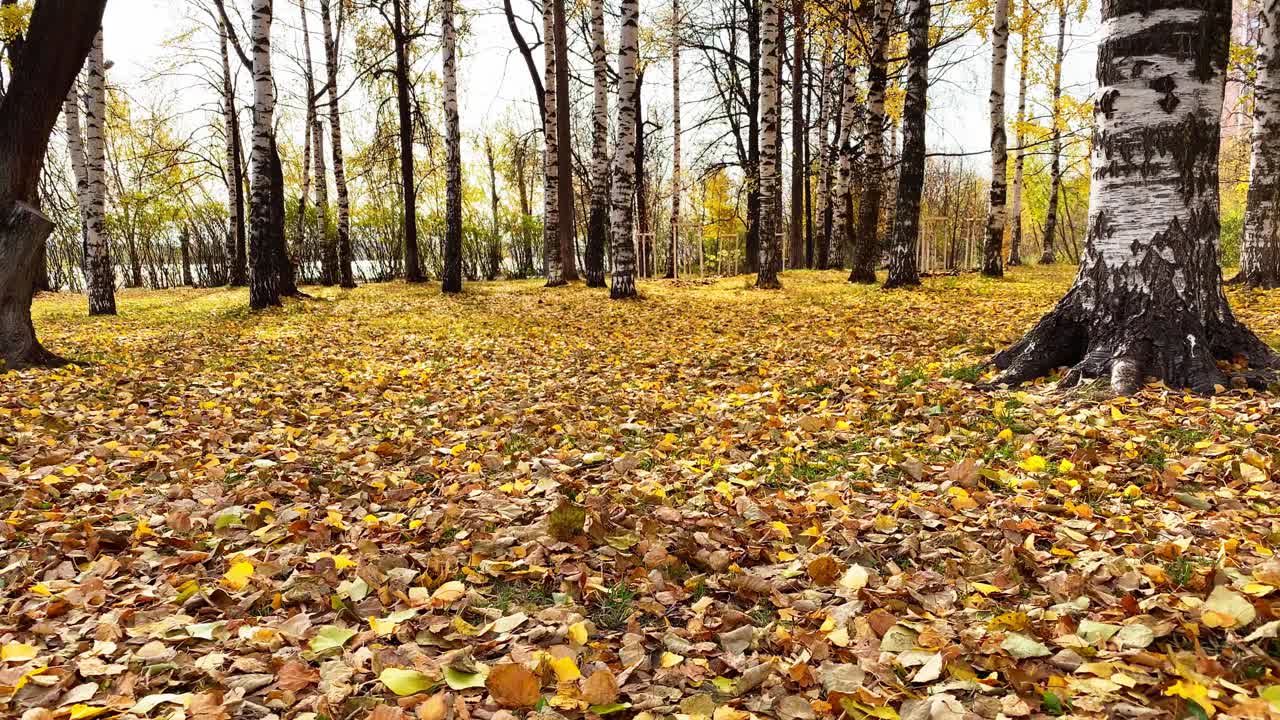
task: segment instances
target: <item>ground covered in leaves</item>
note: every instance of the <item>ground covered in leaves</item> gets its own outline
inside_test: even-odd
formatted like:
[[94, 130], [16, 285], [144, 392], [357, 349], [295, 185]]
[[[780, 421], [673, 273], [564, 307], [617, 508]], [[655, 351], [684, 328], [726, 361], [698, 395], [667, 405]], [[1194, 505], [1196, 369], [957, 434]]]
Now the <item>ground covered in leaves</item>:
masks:
[[[510, 720], [514, 717], [696, 720], [1035, 717], [1264, 717], [1280, 709], [1280, 495], [1275, 395], [1238, 391], [1209, 399], [1153, 386], [1134, 399], [1054, 394], [1048, 384], [1011, 392], [978, 391], [979, 363], [1030, 325], [1065, 289], [1071, 270], [1021, 270], [1005, 281], [934, 277], [921, 291], [889, 293], [845, 284], [838, 273], [788, 273], [782, 293], [750, 291], [745, 280], [642, 284], [643, 302], [618, 303], [583, 287], [545, 291], [532, 282], [473, 285], [457, 299], [427, 287], [369, 286], [250, 315], [242, 291], [123, 292], [120, 318], [84, 318], [82, 297], [41, 297], [36, 321], [47, 347], [93, 365], [0, 374], [0, 717], [33, 720], [104, 717]], [[1233, 294], [1247, 321], [1275, 343], [1280, 294]]]

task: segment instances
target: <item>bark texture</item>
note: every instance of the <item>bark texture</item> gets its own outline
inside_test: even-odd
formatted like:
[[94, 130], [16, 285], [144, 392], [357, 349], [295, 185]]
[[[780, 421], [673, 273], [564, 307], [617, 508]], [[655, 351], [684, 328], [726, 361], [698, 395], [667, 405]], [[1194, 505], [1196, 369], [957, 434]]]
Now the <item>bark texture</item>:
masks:
[[837, 139], [833, 149], [828, 173], [833, 175], [828, 179], [831, 184], [829, 214], [829, 227], [825, 237], [826, 243], [824, 269], [838, 269], [843, 267], [843, 254], [852, 236], [851, 202], [853, 185], [853, 157], [852, 140], [857, 131], [856, 72], [850, 67], [845, 70], [840, 99]]
[[328, 193], [328, 175], [325, 163], [323, 121], [317, 116], [311, 129], [313, 149], [312, 159], [314, 166], [313, 173], [315, 180], [315, 202], [322, 248], [321, 269], [321, 280], [323, 285], [330, 286], [337, 284], [339, 280], [338, 267], [339, 263], [338, 244], [331, 225], [329, 212], [330, 208]]
[[1023, 0], [1020, 10], [1021, 15], [1019, 25], [1023, 29], [1019, 50], [1019, 70], [1018, 103], [1015, 125], [1015, 144], [1017, 148], [1015, 158], [1014, 176], [1009, 209], [1010, 239], [1010, 250], [1007, 263], [1010, 266], [1022, 265], [1021, 250], [1023, 237], [1022, 222], [1022, 195], [1024, 186], [1025, 152], [1026, 137], [1023, 129], [1026, 121], [1027, 88], [1031, 42], [1030, 35], [1033, 31], [1029, 16], [1030, 8], [1029, 2]]
[[1157, 8], [1139, 0], [1119, 0], [1103, 5], [1104, 36], [1099, 47], [1092, 184], [1087, 244], [1077, 280], [1064, 298], [1019, 342], [993, 359], [1002, 372], [994, 382], [1013, 385], [1070, 365], [1062, 383], [1069, 386], [1087, 378], [1107, 378], [1116, 393], [1136, 392], [1150, 375], [1171, 386], [1209, 392], [1234, 383], [1214, 361], [1242, 358], [1253, 368], [1237, 381], [1261, 384], [1279, 364], [1275, 354], [1235, 318], [1223, 292], [1218, 261], [1218, 151], [1231, 11], [1229, 0], [1167, 0]]
[[780, 163], [780, 132], [779, 83], [781, 43], [781, 14], [777, 0], [762, 0], [761, 7], [762, 24], [760, 102], [761, 114], [760, 187], [760, 230], [758, 267], [756, 287], [763, 289], [779, 289], [781, 285], [778, 276], [781, 270], [781, 242], [779, 235], [782, 213]]
[[340, 35], [341, 27], [335, 35], [330, 10], [330, 0], [319, 0], [324, 35], [329, 105], [330, 138], [333, 161], [333, 170], [338, 210], [337, 223], [338, 275], [340, 285], [345, 288], [354, 288], [353, 255], [350, 234], [350, 205], [345, 173], [340, 106], [339, 102], [340, 90], [337, 83], [338, 69], [338, 49], [336, 37]]
[[230, 286], [243, 286], [247, 284], [247, 242], [244, 219], [245, 194], [244, 189], [244, 171], [241, 161], [238, 117], [236, 109], [234, 78], [231, 72], [228, 48], [229, 28], [223, 18], [219, 23], [222, 70], [223, 115], [226, 159], [225, 164], [229, 224], [225, 245], [225, 254], [228, 267], [227, 281]]
[[667, 277], [672, 278], [677, 277], [680, 245], [680, 237], [682, 179], [681, 124], [680, 77], [679, 9], [679, 0], [672, 0], [672, 97], [673, 159], [671, 227], [669, 261]]
[[633, 201], [635, 197], [635, 178], [638, 114], [638, 83], [637, 79], [639, 0], [621, 0], [621, 23], [618, 62], [617, 143], [614, 155], [614, 173], [612, 189], [611, 250], [613, 264], [610, 291], [611, 299], [627, 299], [636, 297], [636, 259], [633, 235]]
[[890, 30], [891, 1], [868, 2], [871, 14], [872, 40], [871, 55], [868, 66], [869, 72], [867, 107], [867, 120], [864, 139], [865, 170], [864, 185], [859, 205], [859, 214], [849, 281], [856, 283], [876, 283], [875, 268], [880, 252], [879, 219], [885, 181], [884, 137], [885, 117], [885, 93], [887, 82], [887, 59]]
[[1007, 143], [1005, 116], [1005, 82], [1009, 28], [1008, 19], [1008, 0], [996, 0], [994, 17], [991, 31], [993, 48], [991, 69], [992, 77], [989, 101], [991, 163], [992, 171], [982, 272], [987, 277], [1003, 277], [1003, 247], [1006, 224], [1007, 204]]
[[908, 67], [903, 114], [903, 143], [897, 195], [893, 242], [890, 248], [889, 270], [885, 288], [920, 285], [916, 255], [919, 242], [921, 197], [924, 185], [926, 138], [926, 117], [929, 61], [929, 29], [931, 0], [910, 0], [907, 7]]
[[609, 156], [608, 63], [605, 42], [604, 0], [591, 0], [591, 33], [593, 68], [593, 103], [591, 192], [584, 265], [584, 274], [587, 287], [605, 287], [605, 248], [609, 240]]
[[103, 39], [101, 29], [95, 39], [86, 62], [85, 164], [87, 192], [84, 208], [86, 212], [85, 261], [90, 315], [116, 315], [116, 305], [114, 295], [114, 274], [107, 232], [105, 207], [106, 189], [105, 125], [106, 115], [105, 62], [103, 52]]
[[[396, 66], [395, 77], [399, 126], [400, 164], [402, 192], [404, 199], [402, 220], [404, 241], [403, 245], [406, 281], [411, 282], [421, 282], [425, 280], [419, 256], [413, 141], [412, 106], [410, 100], [410, 79], [409, 75], [408, 42], [404, 26], [404, 0], [393, 0], [393, 37]], [[448, 26], [452, 27], [452, 17], [445, 21]], [[446, 11], [451, 15], [452, 4]]]
[[[830, 211], [829, 194], [831, 177], [829, 152], [832, 142], [829, 135], [832, 113], [832, 106], [842, 100], [842, 95], [837, 96], [832, 93], [833, 86], [843, 86], [842, 80], [837, 80], [832, 70], [832, 57], [829, 43], [824, 48], [817, 126], [818, 138], [817, 161], [816, 221], [817, 225], [814, 242], [815, 248], [813, 266], [818, 269], [827, 269], [830, 252], [828, 245], [830, 234]], [[837, 127], [837, 142], [839, 129]]]
[[545, 0], [543, 4], [544, 62], [544, 136], [545, 142], [544, 165], [544, 266], [547, 279], [546, 287], [566, 285], [563, 251], [560, 227], [560, 174], [559, 127], [558, 112], [559, 108], [555, 45], [552, 39], [554, 35], [554, 21], [553, 0]]
[[457, 293], [462, 291], [462, 189], [461, 156], [456, 73], [456, 34], [454, 26], [454, 0], [443, 0], [442, 26], [443, 40], [443, 81], [446, 133], [446, 220], [442, 288], [445, 293]]
[[567, 35], [568, 20], [565, 11], [565, 0], [543, 0], [553, 7], [553, 31], [544, 40], [554, 41], [556, 63], [554, 68], [557, 88], [556, 101], [559, 107], [556, 114], [558, 159], [557, 170], [559, 175], [557, 185], [560, 224], [559, 231], [562, 276], [566, 282], [578, 279], [576, 255], [576, 218], [572, 168], [573, 161], [571, 126], [572, 111], [569, 78], [569, 59]]
[[280, 304], [279, 279], [276, 270], [274, 252], [272, 193], [273, 187], [273, 131], [275, 100], [271, 61], [271, 29], [273, 18], [273, 0], [253, 0], [251, 19], [251, 46], [254, 89], [253, 126], [253, 141], [251, 154], [252, 196], [250, 207], [249, 268], [250, 308], [259, 309]]
[[1042, 240], [1042, 252], [1039, 264], [1053, 264], [1056, 260], [1054, 245], [1057, 231], [1059, 199], [1061, 194], [1062, 170], [1061, 158], [1062, 154], [1061, 109], [1062, 81], [1062, 66], [1065, 50], [1065, 39], [1067, 27], [1067, 9], [1064, 2], [1058, 1], [1058, 36], [1051, 93], [1052, 101], [1052, 135], [1050, 173], [1050, 191]]
[[1252, 152], [1240, 273], [1236, 280], [1250, 287], [1272, 289], [1280, 287], [1280, 226], [1277, 216], [1280, 187], [1280, 0], [1260, 0], [1258, 23], [1260, 31], [1257, 62], [1257, 77], [1254, 85], [1255, 103], [1252, 133]]
[[106, 0], [37, 0], [33, 8], [22, 49], [12, 63], [11, 81], [0, 103], [0, 368], [13, 369], [30, 365], [53, 365], [63, 361], [43, 348], [36, 336], [30, 310], [46, 239], [54, 227], [50, 220], [36, 208], [37, 188], [51, 131], [99, 30]]

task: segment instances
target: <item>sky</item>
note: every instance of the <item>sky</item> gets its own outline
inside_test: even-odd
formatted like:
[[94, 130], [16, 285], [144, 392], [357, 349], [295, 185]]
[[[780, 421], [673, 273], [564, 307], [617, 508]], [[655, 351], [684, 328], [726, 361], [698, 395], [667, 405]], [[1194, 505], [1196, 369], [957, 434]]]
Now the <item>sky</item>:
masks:
[[[188, 0], [110, 0], [104, 22], [104, 42], [108, 59], [114, 63], [110, 81], [133, 91], [167, 93], [183, 106], [197, 107], [212, 100], [199, 87], [199, 81], [188, 76], [156, 78], [154, 71], [175, 53], [166, 43], [176, 32], [192, 26], [193, 11]], [[464, 40], [459, 60], [460, 114], [463, 136], [483, 134], [509, 107], [532, 119], [532, 92], [522, 59], [515, 52], [498, 0], [460, 0], [460, 5], [470, 13], [470, 33]], [[930, 152], [981, 153], [988, 145], [987, 115], [990, 57], [989, 45], [975, 35], [951, 50], [955, 57], [968, 58], [948, 68], [944, 74], [934, 73], [929, 100], [928, 144]], [[1069, 31], [1067, 61], [1064, 65], [1064, 85], [1074, 96], [1085, 97], [1092, 93], [1098, 22], [1095, 8]], [[645, 76], [645, 107], [661, 116], [670, 115], [670, 63], [662, 63]], [[274, 42], [292, 51], [298, 47], [298, 9], [291, 0], [276, 0], [278, 25]], [[1011, 115], [1016, 104], [1016, 36], [1010, 43], [1007, 107]], [[697, 79], [690, 74], [696, 58], [686, 54], [683, 69], [686, 88]], [[687, 154], [696, 152], [698, 137], [683, 138]], [[276, 72], [294, 67], [277, 59]], [[238, 2], [248, 8], [247, 0], [226, 0], [231, 6]], [[277, 77], [277, 85], [298, 81]], [[983, 163], [977, 160], [973, 166], [980, 171]], [[312, 48], [319, 58], [318, 41]], [[438, 66], [438, 56], [429, 61]]]

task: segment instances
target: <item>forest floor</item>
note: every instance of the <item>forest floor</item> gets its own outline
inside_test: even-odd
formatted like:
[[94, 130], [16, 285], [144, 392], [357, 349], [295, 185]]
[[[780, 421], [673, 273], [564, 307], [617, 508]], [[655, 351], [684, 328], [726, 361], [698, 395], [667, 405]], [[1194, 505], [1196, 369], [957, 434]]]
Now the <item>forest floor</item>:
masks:
[[[751, 291], [748, 279], [641, 283], [642, 301], [619, 303], [583, 286], [544, 291], [536, 281], [476, 284], [454, 299], [429, 286], [371, 285], [350, 292], [308, 287], [318, 298], [251, 315], [243, 290], [123, 291], [118, 318], [86, 318], [81, 296], [44, 296], [36, 302], [37, 327], [47, 348], [92, 365], [0, 374], [0, 718], [122, 717], [509, 720], [513, 715], [700, 720], [1079, 716], [1154, 717], [1263, 716], [1280, 708], [1280, 438], [1273, 394], [1238, 392], [1203, 398], [1154, 387], [1129, 400], [1086, 391], [1058, 395], [1048, 383], [1005, 393], [976, 390], [985, 358], [1020, 335], [1068, 286], [1072, 268], [1018, 269], [1009, 279], [932, 278], [921, 291], [891, 293], [846, 284], [841, 273], [786, 273], [782, 293]], [[1280, 294], [1231, 294], [1249, 325], [1280, 342]]]

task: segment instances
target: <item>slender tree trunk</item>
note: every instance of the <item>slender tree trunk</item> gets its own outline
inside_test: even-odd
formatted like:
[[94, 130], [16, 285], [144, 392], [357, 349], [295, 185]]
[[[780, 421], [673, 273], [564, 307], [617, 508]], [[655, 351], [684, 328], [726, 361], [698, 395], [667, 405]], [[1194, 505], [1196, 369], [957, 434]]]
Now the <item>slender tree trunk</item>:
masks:
[[1269, 289], [1280, 288], [1280, 224], [1277, 217], [1277, 194], [1280, 190], [1280, 0], [1260, 0], [1259, 19], [1260, 35], [1258, 47], [1255, 105], [1252, 133], [1252, 152], [1244, 236], [1241, 252], [1241, 270], [1236, 280], [1250, 287]]
[[180, 231], [179, 238], [179, 245], [182, 276], [182, 285], [193, 288], [195, 284], [192, 272], [191, 253], [190, 243], [191, 237], [190, 223], [184, 223]]
[[283, 169], [273, 131], [271, 138], [271, 222], [270, 235], [272, 242], [272, 257], [273, 269], [276, 274], [278, 291], [281, 297], [303, 297], [297, 286], [295, 267], [289, 254], [286, 232], [286, 224], [285, 191]]
[[[88, 195], [85, 203], [87, 232], [85, 245], [86, 255], [85, 264], [89, 271], [87, 281], [90, 315], [115, 315], [114, 274], [107, 232], [105, 208], [106, 186], [105, 130], [106, 116], [105, 63], [103, 53], [102, 31], [99, 31], [86, 62], [86, 114], [85, 171]], [[135, 260], [135, 274], [140, 276], [140, 268]]]
[[517, 140], [513, 153], [513, 162], [517, 185], [517, 192], [520, 205], [521, 215], [520, 233], [522, 248], [518, 277], [526, 278], [535, 274], [532, 236], [529, 230], [529, 224], [532, 218], [532, 211], [526, 179], [527, 171], [527, 147], [522, 140]]
[[1061, 193], [1062, 173], [1062, 143], [1061, 82], [1067, 24], [1067, 9], [1063, 0], [1058, 0], [1058, 37], [1053, 74], [1052, 95], [1052, 119], [1051, 180], [1042, 245], [1042, 253], [1039, 263], [1046, 265], [1055, 263], [1054, 240], [1057, 229], [1059, 197]]
[[[301, 190], [298, 203], [297, 226], [297, 241], [300, 248], [307, 248], [307, 207], [310, 197], [311, 171], [313, 167], [311, 157], [313, 142], [312, 128], [314, 124], [316, 114], [314, 80], [309, 28], [308, 27], [306, 0], [298, 0], [299, 12], [302, 30], [304, 53], [304, 80], [306, 92], [306, 108], [303, 128], [304, 144], [301, 166]], [[300, 257], [305, 258], [307, 254], [303, 253]]]
[[81, 113], [78, 89], [74, 83], [64, 102], [63, 110], [70, 161], [76, 188], [77, 207], [81, 222], [82, 272], [86, 281], [86, 292], [90, 292], [91, 275], [88, 242], [88, 222], [89, 212], [87, 205], [89, 186], [83, 135], [81, 129]]
[[805, 252], [804, 231], [805, 208], [804, 195], [806, 169], [805, 156], [806, 121], [804, 114], [805, 81], [804, 77], [805, 61], [805, 11], [804, 0], [793, 0], [793, 40], [791, 94], [792, 137], [791, 150], [792, 164], [791, 168], [790, 249], [791, 266], [802, 267]]
[[576, 219], [572, 169], [571, 100], [568, 70], [569, 58], [567, 47], [567, 20], [565, 12], [565, 0], [544, 0], [552, 5], [553, 15], [553, 31], [545, 40], [555, 42], [555, 75], [557, 91], [555, 98], [557, 103], [557, 191], [558, 195], [560, 259], [562, 277], [566, 282], [578, 279], [576, 264]]
[[425, 280], [419, 257], [413, 139], [413, 126], [411, 118], [410, 85], [407, 39], [405, 35], [403, 13], [404, 0], [394, 0], [393, 5], [395, 58], [396, 62], [395, 77], [399, 123], [400, 163], [401, 181], [403, 197], [404, 259], [407, 282], [421, 282]]
[[1015, 143], [1017, 147], [1010, 210], [1011, 238], [1008, 266], [1016, 266], [1022, 264], [1021, 249], [1023, 235], [1022, 198], [1024, 184], [1025, 152], [1026, 138], [1025, 134], [1027, 86], [1030, 55], [1032, 24], [1027, 16], [1030, 12], [1028, 0], [1022, 0], [1022, 5], [1019, 11], [1021, 15], [1019, 25], [1022, 29], [1022, 34], [1019, 51], [1019, 71], [1018, 106], [1015, 127]]
[[[1175, 0], [1157, 8], [1135, 0], [1102, 6], [1104, 35], [1099, 48], [1095, 143], [1087, 242], [1080, 270], [1071, 291], [1022, 340], [996, 357], [997, 383], [1014, 384], [1048, 373], [1056, 367], [1073, 366], [1062, 381], [1069, 385], [1088, 378], [1108, 378], [1115, 393], [1135, 393], [1151, 374], [1169, 386], [1208, 392], [1233, 383], [1214, 361], [1242, 356], [1255, 370], [1240, 375], [1241, 380], [1264, 385], [1268, 369], [1280, 367], [1278, 356], [1235, 318], [1223, 292], [1217, 253], [1219, 227], [1218, 160], [1221, 115], [1228, 51], [1231, 6], [1229, 0]], [[1189, 48], [1180, 39], [1191, 36], [1201, 40]]]
[[989, 102], [991, 130], [991, 150], [992, 174], [982, 274], [988, 277], [1003, 277], [1003, 246], [1006, 222], [1007, 170], [1007, 144], [1005, 122], [1005, 81], [1009, 27], [1008, 22], [1008, 0], [996, 0], [992, 32], [992, 78]]
[[339, 280], [338, 266], [339, 262], [337, 240], [330, 223], [328, 189], [328, 173], [325, 165], [323, 121], [318, 115], [310, 129], [312, 137], [313, 153], [312, 157], [316, 196], [315, 201], [320, 235], [322, 284], [328, 286], [336, 285]]
[[826, 237], [825, 264], [824, 269], [840, 269], [843, 265], [842, 253], [852, 233], [851, 201], [852, 197], [853, 163], [851, 139], [855, 136], [857, 122], [856, 83], [856, 71], [850, 66], [846, 71], [843, 83], [836, 144], [833, 149], [830, 163], [833, 167], [828, 172], [833, 172], [830, 206], [830, 227]]
[[592, 186], [585, 258], [585, 279], [588, 287], [606, 287], [605, 272], [605, 248], [609, 241], [609, 160], [608, 73], [603, 0], [591, 0], [591, 28], [593, 71]]
[[777, 276], [781, 270], [781, 249], [778, 234], [781, 225], [780, 122], [778, 88], [780, 70], [781, 16], [777, 0], [762, 0], [761, 83], [761, 100], [760, 201], [761, 205], [758, 271], [755, 287], [765, 289], [777, 289], [782, 286]]
[[274, 255], [275, 245], [272, 200], [273, 129], [275, 100], [271, 63], [271, 50], [272, 0], [253, 0], [251, 20], [254, 89], [253, 142], [251, 159], [252, 183], [251, 219], [249, 238], [249, 268], [250, 308], [259, 309], [280, 304], [280, 290]]
[[485, 140], [485, 150], [490, 179], [490, 191], [492, 222], [492, 235], [490, 244], [488, 272], [486, 276], [488, 280], [496, 280], [501, 273], [502, 255], [502, 244], [500, 231], [499, 210], [499, 198], [497, 194], [496, 177], [496, 166], [491, 139], [486, 135]]
[[850, 282], [861, 283], [876, 283], [875, 268], [880, 252], [879, 219], [886, 175], [884, 155], [885, 93], [887, 82], [887, 56], [890, 31], [891, 0], [869, 3], [868, 7], [873, 15], [871, 25], [873, 34], [869, 72], [869, 84], [867, 104], [867, 121], [864, 138], [865, 174], [859, 209], [858, 226], [854, 244]]
[[673, 172], [670, 251], [667, 278], [675, 278], [678, 274], [678, 263], [681, 214], [682, 172], [680, 79], [679, 0], [672, 0], [672, 78], [673, 106], [672, 110], [673, 144]]
[[338, 274], [340, 285], [345, 288], [354, 288], [353, 260], [350, 236], [350, 204], [345, 172], [339, 99], [340, 93], [337, 80], [338, 70], [338, 48], [330, 12], [330, 0], [319, 0], [325, 43], [330, 118], [331, 147], [333, 156], [333, 167], [338, 208], [337, 226]]
[[614, 155], [614, 177], [612, 186], [611, 253], [613, 264], [610, 292], [611, 299], [626, 299], [636, 297], [636, 261], [633, 237], [633, 202], [635, 198], [635, 169], [637, 165], [638, 121], [637, 101], [640, 87], [637, 80], [639, 0], [622, 0], [620, 40], [618, 58], [618, 116], [617, 145]]
[[[559, 107], [556, 65], [558, 60], [554, 41], [554, 20], [553, 0], [543, 0], [544, 44], [544, 136], [545, 140], [544, 169], [544, 265], [547, 278], [546, 287], [561, 286], [567, 284], [564, 268], [564, 249], [561, 243], [561, 211], [559, 186], [561, 174], [559, 169], [560, 159], [558, 140], [560, 124], [558, 119]], [[573, 222], [570, 215], [564, 222]]]
[[444, 101], [446, 132], [446, 223], [442, 290], [447, 293], [457, 293], [462, 291], [462, 183], [456, 69], [456, 35], [454, 27], [454, 0], [443, 0], [442, 34], [443, 40]]
[[748, 63], [748, 96], [745, 104], [748, 116], [748, 166], [745, 170], [748, 184], [747, 211], [746, 271], [753, 274], [759, 270], [758, 262], [760, 251], [761, 224], [760, 163], [760, 122], [761, 42], [761, 12], [759, 0], [746, 0], [747, 11]]
[[[646, 152], [645, 124], [642, 100], [642, 89], [644, 81], [644, 71], [637, 65], [634, 97], [637, 132], [635, 136], [634, 171], [634, 189], [635, 215], [633, 222], [638, 238], [639, 245], [642, 249], [638, 271], [638, 276], [656, 276], [657, 270], [653, 239], [649, 224], [648, 180], [645, 166]], [[633, 254], [636, 245], [633, 241]]]
[[903, 145], [895, 209], [894, 238], [890, 251], [888, 277], [884, 287], [890, 288], [920, 285], [917, 263], [920, 227], [920, 206], [924, 183], [926, 143], [926, 114], [928, 85], [930, 0], [910, 0], [907, 7], [908, 67], [903, 114]]
[[239, 126], [235, 103], [234, 78], [231, 73], [228, 50], [229, 29], [220, 21], [220, 45], [223, 75], [223, 100], [224, 128], [226, 143], [226, 163], [229, 227], [226, 238], [225, 251], [228, 268], [227, 283], [232, 286], [243, 286], [247, 284], [246, 253], [246, 236], [244, 218], [245, 195], [244, 190], [244, 173], [239, 150]]
[[[816, 241], [816, 268], [825, 270], [830, 268], [831, 246], [831, 224], [832, 208], [831, 193], [834, 155], [840, 143], [842, 128], [839, 116], [839, 108], [843, 105], [845, 85], [843, 69], [833, 74], [831, 53], [829, 45], [824, 52], [824, 64], [818, 125], [819, 135], [819, 146], [817, 192], [817, 203], [818, 229]], [[828, 133], [834, 116], [836, 125], [834, 137], [829, 140]], [[838, 85], [840, 92], [832, 92]]]

